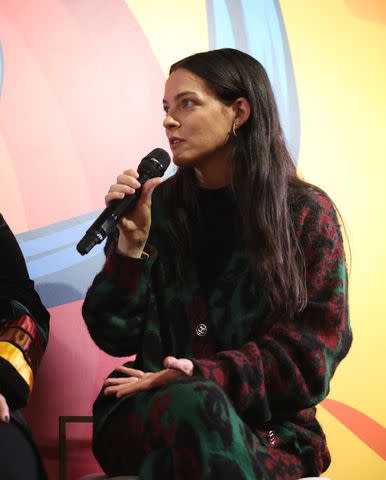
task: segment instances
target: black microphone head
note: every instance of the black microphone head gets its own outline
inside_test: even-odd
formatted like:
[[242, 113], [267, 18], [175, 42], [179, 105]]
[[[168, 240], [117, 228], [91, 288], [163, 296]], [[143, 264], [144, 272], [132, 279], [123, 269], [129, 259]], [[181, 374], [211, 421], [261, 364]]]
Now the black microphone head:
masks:
[[143, 158], [140, 163], [138, 167], [138, 172], [140, 175], [146, 171], [150, 177], [162, 177], [169, 165], [171, 160], [169, 155], [166, 151], [161, 148], [156, 148]]

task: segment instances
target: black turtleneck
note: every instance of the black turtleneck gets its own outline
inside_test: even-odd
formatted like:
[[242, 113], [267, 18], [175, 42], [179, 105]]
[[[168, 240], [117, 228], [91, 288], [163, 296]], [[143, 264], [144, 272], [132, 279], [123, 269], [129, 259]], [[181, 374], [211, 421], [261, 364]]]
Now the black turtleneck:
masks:
[[198, 189], [197, 197], [198, 203], [198, 217], [193, 224], [193, 253], [201, 286], [205, 294], [208, 296], [215, 285], [219, 277], [223, 274], [229, 259], [235, 248], [241, 244], [242, 240], [242, 224], [241, 219], [231, 187], [227, 186], [219, 189], [206, 189], [202, 188]]

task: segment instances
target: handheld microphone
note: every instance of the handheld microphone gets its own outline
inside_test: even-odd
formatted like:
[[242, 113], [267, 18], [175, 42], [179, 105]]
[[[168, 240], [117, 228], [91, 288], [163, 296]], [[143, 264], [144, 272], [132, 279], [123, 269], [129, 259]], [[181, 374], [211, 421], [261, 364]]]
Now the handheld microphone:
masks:
[[141, 161], [138, 167], [139, 178], [137, 179], [141, 186], [133, 195], [128, 195], [120, 200], [113, 200], [104, 210], [94, 222], [76, 246], [77, 251], [82, 255], [86, 254], [96, 245], [102, 242], [117, 225], [123, 215], [134, 208], [141, 193], [142, 185], [151, 178], [164, 176], [163, 175], [170, 163], [170, 156], [166, 151], [160, 148], [156, 148], [145, 157]]

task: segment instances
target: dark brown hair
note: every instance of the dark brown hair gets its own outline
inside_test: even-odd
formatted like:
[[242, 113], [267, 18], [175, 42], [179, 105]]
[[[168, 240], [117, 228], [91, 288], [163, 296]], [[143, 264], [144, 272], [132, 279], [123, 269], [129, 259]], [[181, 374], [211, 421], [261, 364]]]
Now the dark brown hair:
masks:
[[[224, 105], [230, 105], [239, 97], [246, 97], [251, 107], [250, 118], [239, 128], [232, 163], [232, 186], [243, 223], [246, 248], [251, 268], [256, 282], [265, 291], [271, 306], [280, 307], [293, 313], [304, 308], [307, 299], [304, 258], [295, 234], [291, 208], [291, 204], [296, 197], [307, 192], [312, 186], [302, 181], [297, 175], [296, 169], [286, 146], [271, 85], [265, 70], [259, 62], [249, 55], [237, 50], [228, 48], [194, 54], [170, 66], [170, 74], [181, 67], [200, 77]], [[191, 234], [188, 219], [195, 209], [195, 186], [192, 169], [181, 166], [172, 180], [168, 195], [169, 205], [169, 226], [176, 244], [177, 270], [182, 278], [184, 261], [191, 251]]]

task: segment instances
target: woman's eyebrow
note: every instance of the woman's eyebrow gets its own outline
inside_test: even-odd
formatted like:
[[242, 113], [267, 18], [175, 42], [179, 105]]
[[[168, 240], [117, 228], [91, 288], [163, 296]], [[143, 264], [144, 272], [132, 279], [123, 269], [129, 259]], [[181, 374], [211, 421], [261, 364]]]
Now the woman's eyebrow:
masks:
[[[186, 95], [197, 95], [197, 93], [193, 91], [185, 91], [178, 93], [174, 98], [175, 101]], [[168, 103], [166, 99], [163, 99], [163, 104], [164, 104]]]

